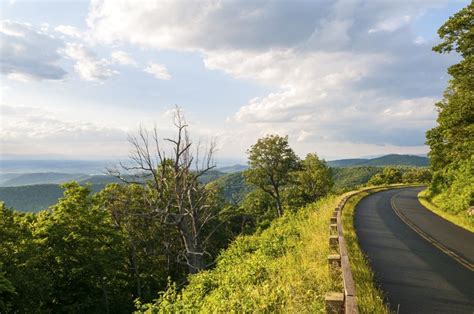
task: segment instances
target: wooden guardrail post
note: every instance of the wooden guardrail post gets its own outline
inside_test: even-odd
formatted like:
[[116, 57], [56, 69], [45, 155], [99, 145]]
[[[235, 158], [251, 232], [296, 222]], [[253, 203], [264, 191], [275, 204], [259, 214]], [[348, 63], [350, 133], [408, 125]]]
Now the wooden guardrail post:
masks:
[[326, 312], [331, 314], [335, 314], [344, 313], [344, 294], [342, 293], [335, 292], [331, 292], [327, 294], [326, 294], [325, 298], [326, 308]]
[[[338, 248], [339, 254], [332, 254], [328, 256], [328, 263], [331, 276], [336, 276], [340, 279], [339, 274], [342, 274], [342, 277], [344, 289], [343, 293], [339, 292], [330, 292], [325, 295], [326, 312], [331, 314], [336, 313], [358, 314], [357, 303], [355, 289], [355, 284], [353, 279], [349, 261], [347, 246], [343, 234], [341, 214], [343, 208], [348, 198], [354, 194], [344, 197], [335, 209], [331, 218], [330, 219], [330, 228], [329, 245], [331, 249]], [[335, 272], [340, 267], [341, 272]]]

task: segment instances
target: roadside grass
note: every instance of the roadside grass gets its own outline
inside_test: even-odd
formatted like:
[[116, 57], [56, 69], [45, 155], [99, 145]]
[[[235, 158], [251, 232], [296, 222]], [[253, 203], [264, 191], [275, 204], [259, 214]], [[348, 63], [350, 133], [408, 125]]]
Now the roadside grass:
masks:
[[327, 257], [330, 252], [328, 240], [330, 218], [337, 203], [341, 197], [331, 196], [302, 208], [296, 212], [289, 212], [273, 222], [269, 228], [258, 234], [240, 237], [227, 249], [223, 251], [219, 257], [215, 268], [189, 277], [189, 284], [179, 292], [172, 283], [166, 292], [160, 294], [159, 298], [152, 304], [137, 304], [137, 312], [153, 313], [184, 312], [203, 312], [207, 313], [224, 312], [254, 312], [325, 313], [325, 305], [324, 296], [329, 291], [343, 291], [341, 274], [330, 274]]
[[363, 191], [349, 198], [344, 207], [342, 213], [342, 221], [345, 239], [347, 244], [352, 272], [356, 287], [357, 300], [358, 308], [360, 313], [390, 313], [388, 306], [384, 303], [383, 292], [375, 285], [374, 275], [368, 262], [359, 245], [354, 226], [354, 217], [356, 205], [365, 197], [373, 193], [387, 189], [388, 188], [380, 188], [367, 191]]
[[421, 204], [428, 209], [443, 218], [471, 232], [474, 232], [474, 217], [469, 217], [463, 212], [456, 214], [451, 213], [447, 211], [443, 210], [435, 204], [436, 198], [432, 200], [429, 197], [429, 192], [427, 188], [418, 194], [418, 198]]

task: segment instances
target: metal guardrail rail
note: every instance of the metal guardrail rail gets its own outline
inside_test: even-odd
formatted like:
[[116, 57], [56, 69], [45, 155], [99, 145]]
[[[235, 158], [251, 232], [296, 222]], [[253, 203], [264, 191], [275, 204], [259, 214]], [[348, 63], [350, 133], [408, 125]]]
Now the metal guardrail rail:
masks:
[[330, 220], [330, 229], [329, 244], [332, 248], [336, 248], [339, 252], [339, 254], [328, 255], [328, 260], [330, 271], [339, 273], [337, 270], [339, 269], [342, 276], [344, 291], [342, 292], [330, 292], [325, 295], [326, 309], [326, 313], [337, 313], [358, 314], [356, 291], [349, 260], [347, 245], [344, 237], [342, 223], [341, 213], [348, 199], [359, 192], [355, 192], [345, 196], [337, 206]]

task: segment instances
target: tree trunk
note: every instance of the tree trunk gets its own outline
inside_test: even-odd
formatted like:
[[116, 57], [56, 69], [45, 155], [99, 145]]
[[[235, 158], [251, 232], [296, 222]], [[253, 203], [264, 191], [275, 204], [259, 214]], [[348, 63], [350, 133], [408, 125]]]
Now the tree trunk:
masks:
[[197, 243], [198, 241], [184, 232], [182, 230], [182, 236], [184, 243], [186, 252], [185, 253], [189, 271], [192, 275], [193, 274], [197, 273], [205, 268], [204, 261], [204, 256], [203, 251], [199, 244]]
[[275, 186], [275, 197], [277, 208], [277, 213], [278, 217], [281, 217], [283, 214], [283, 210], [280, 197], [279, 191], [278, 187]]

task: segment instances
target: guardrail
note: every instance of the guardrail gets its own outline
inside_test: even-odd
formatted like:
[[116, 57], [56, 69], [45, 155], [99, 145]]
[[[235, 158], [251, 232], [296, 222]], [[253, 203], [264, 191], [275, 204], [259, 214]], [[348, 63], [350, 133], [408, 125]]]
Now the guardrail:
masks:
[[342, 275], [343, 285], [343, 292], [330, 292], [325, 295], [326, 309], [326, 313], [338, 313], [357, 314], [358, 311], [355, 284], [354, 282], [350, 265], [347, 246], [344, 238], [343, 231], [341, 213], [348, 199], [358, 193], [357, 192], [345, 196], [337, 206], [330, 220], [330, 229], [329, 244], [331, 248], [336, 248], [340, 254], [333, 254], [328, 256], [328, 260], [330, 272], [335, 273], [333, 272], [339, 273], [339, 268]]
[[344, 292], [330, 292], [325, 295], [326, 309], [326, 313], [335, 313], [358, 314], [356, 291], [349, 260], [348, 251], [345, 239], [344, 239], [341, 213], [347, 201], [352, 197], [362, 192], [373, 191], [389, 188], [400, 188], [412, 186], [421, 186], [424, 184], [413, 183], [409, 184], [396, 184], [390, 185], [369, 187], [350, 193], [343, 197], [341, 201], [335, 209], [333, 215], [330, 219], [330, 229], [329, 244], [331, 248], [336, 248], [340, 254], [328, 255], [328, 262], [331, 273], [342, 273], [343, 287]]

